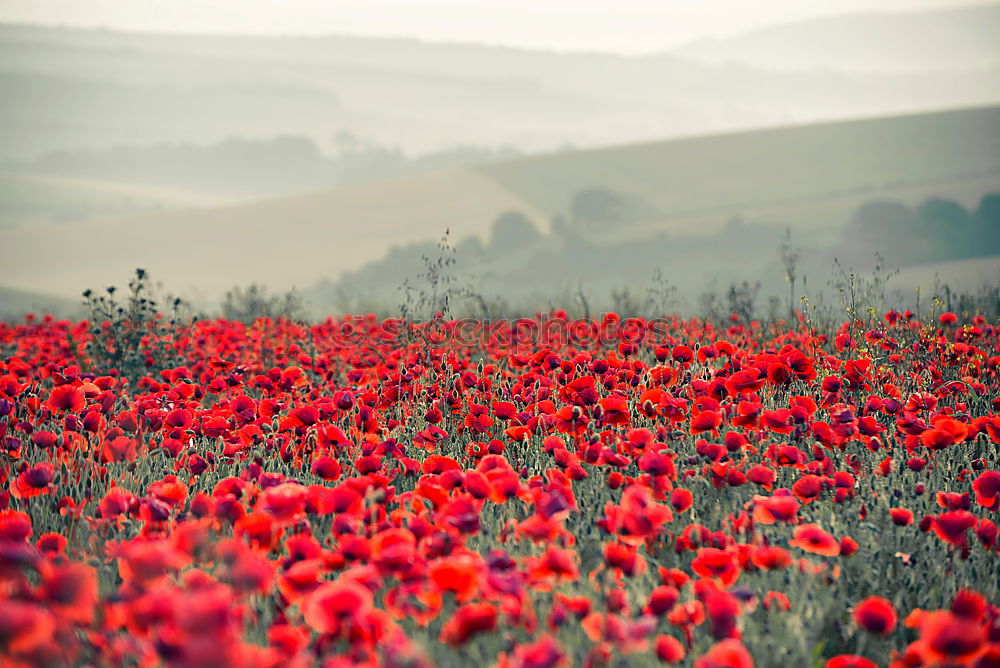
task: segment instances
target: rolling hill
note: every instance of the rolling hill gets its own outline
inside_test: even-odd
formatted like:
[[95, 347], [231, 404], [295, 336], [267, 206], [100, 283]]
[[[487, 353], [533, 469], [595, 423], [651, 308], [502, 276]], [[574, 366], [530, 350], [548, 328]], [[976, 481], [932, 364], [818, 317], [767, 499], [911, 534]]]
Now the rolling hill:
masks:
[[216, 205], [225, 201], [221, 198], [171, 187], [138, 184], [119, 180], [109, 180], [0, 169], [0, 227], [44, 224], [64, 224], [101, 217]]
[[409, 152], [435, 151], [463, 144], [494, 147], [508, 145], [524, 152], [554, 149], [563, 145], [590, 146], [806, 121], [890, 114], [1000, 102], [1000, 76], [997, 68], [942, 74], [934, 71], [893, 74], [776, 71], [742, 64], [706, 64], [670, 53], [639, 57], [594, 53], [560, 53], [398, 39], [149, 34], [0, 24], [0, 160], [27, 160], [49, 151], [107, 149], [116, 145], [143, 146], [164, 142], [215, 143], [234, 136], [259, 139], [289, 133], [311, 137], [323, 152], [329, 150], [333, 134], [344, 131]]
[[1000, 285], [1000, 257], [977, 258], [916, 265], [903, 269], [889, 281], [888, 288], [892, 293], [899, 292], [910, 304], [915, 301], [916, 289], [920, 291], [926, 305], [929, 295], [935, 294], [935, 283], [946, 284], [955, 290], [973, 293], [985, 286], [995, 289]]
[[[630, 243], [641, 249], [645, 239], [706, 237], [706, 242], [690, 242], [684, 265], [696, 281], [712, 270], [721, 244], [739, 255], [741, 241], [707, 238], [725, 233], [734, 218], [792, 228], [801, 241], [817, 248], [830, 243], [861, 201], [893, 198], [913, 205], [931, 196], [950, 197], [972, 207], [985, 192], [1000, 190], [1000, 108], [982, 108], [898, 117], [808, 125], [546, 155], [307, 194], [197, 210], [122, 216], [75, 224], [30, 226], [0, 231], [0, 284], [72, 297], [83, 288], [125, 281], [135, 266], [143, 266], [175, 292], [210, 301], [234, 285], [260, 281], [276, 289], [305, 285], [369, 267], [385, 266], [353, 290], [399, 285], [393, 272], [401, 263], [371, 266], [391, 248], [437, 239], [447, 227], [457, 241], [474, 235], [485, 242], [494, 219], [503, 211], [518, 210], [544, 233], [556, 214], [569, 215], [575, 194], [598, 187], [640, 204], [622, 219], [585, 226], [570, 221], [576, 241], [598, 251], [603, 244]], [[773, 250], [747, 260], [746, 272], [773, 270]], [[560, 280], [575, 281], [572, 262], [560, 266]], [[607, 275], [613, 280], [618, 269], [610, 265]], [[549, 235], [540, 244], [555, 244]]]
[[84, 288], [124, 282], [136, 266], [145, 267], [168, 287], [197, 300], [214, 300], [234, 285], [258, 281], [279, 288], [302, 286], [380, 257], [391, 245], [438, 236], [449, 226], [457, 237], [482, 232], [499, 210], [519, 209], [541, 218], [530, 204], [474, 170], [457, 170], [431, 173], [401, 180], [351, 186], [327, 191], [228, 206], [153, 214], [130, 215], [74, 224], [24, 226], [0, 231], [0, 284], [64, 295], [76, 295]]
[[646, 234], [664, 230], [712, 232], [735, 215], [768, 219], [787, 224], [823, 227], [844, 219], [844, 210], [872, 198], [975, 194], [1000, 184], [1000, 107], [993, 107], [843, 122], [813, 124], [538, 156], [484, 166], [480, 170], [550, 215], [565, 211], [575, 194], [594, 185], [640, 200], [657, 213], [632, 225], [615, 228], [610, 234]]
[[994, 67], [1000, 63], [1000, 3], [938, 10], [900, 13], [863, 13], [843, 15], [772, 26], [729, 37], [703, 39], [670, 51], [672, 55], [706, 63], [736, 62], [757, 67], [804, 70], [820, 68], [842, 70], [901, 72], [927, 70], [950, 71]]
[[0, 321], [17, 322], [22, 321], [23, 316], [30, 313], [37, 314], [55, 314], [61, 317], [81, 318], [85, 316], [85, 309], [82, 300], [53, 296], [48, 294], [25, 290], [15, 289], [0, 285]]

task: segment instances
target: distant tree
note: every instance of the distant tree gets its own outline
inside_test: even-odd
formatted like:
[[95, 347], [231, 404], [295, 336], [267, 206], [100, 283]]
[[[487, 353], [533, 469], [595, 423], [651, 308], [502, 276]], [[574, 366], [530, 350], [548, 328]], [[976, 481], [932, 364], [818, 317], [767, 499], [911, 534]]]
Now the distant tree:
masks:
[[521, 212], [514, 210], [509, 210], [499, 215], [495, 220], [491, 229], [491, 249], [495, 251], [506, 252], [523, 248], [530, 245], [541, 238], [541, 234], [530, 220]]
[[879, 200], [865, 203], [854, 213], [848, 227], [847, 231], [851, 236], [855, 236], [867, 241], [881, 242], [902, 235], [908, 235], [914, 233], [915, 217], [910, 208], [900, 202]]
[[974, 250], [975, 239], [971, 239], [971, 217], [968, 211], [960, 204], [954, 201], [938, 198], [926, 200], [917, 210], [917, 218], [922, 232], [941, 252], [939, 259], [948, 259], [966, 257]]
[[975, 242], [976, 250], [975, 255], [993, 255], [1000, 254], [1000, 193], [991, 193], [982, 197], [972, 219], [972, 230], [971, 235]]
[[573, 196], [570, 207], [571, 218], [574, 224], [583, 225], [615, 223], [623, 221], [625, 214], [625, 200], [621, 195], [608, 189], [593, 187], [578, 192]]
[[476, 236], [469, 236], [460, 240], [455, 246], [456, 255], [463, 258], [470, 258], [478, 256], [482, 254], [484, 249], [482, 241]]
[[863, 266], [870, 262], [873, 249], [878, 250], [894, 265], [901, 266], [932, 260], [939, 249], [925, 238], [916, 216], [908, 206], [896, 201], [877, 200], [865, 203], [856, 210], [848, 224], [843, 230], [843, 243], [839, 253], [849, 264]]

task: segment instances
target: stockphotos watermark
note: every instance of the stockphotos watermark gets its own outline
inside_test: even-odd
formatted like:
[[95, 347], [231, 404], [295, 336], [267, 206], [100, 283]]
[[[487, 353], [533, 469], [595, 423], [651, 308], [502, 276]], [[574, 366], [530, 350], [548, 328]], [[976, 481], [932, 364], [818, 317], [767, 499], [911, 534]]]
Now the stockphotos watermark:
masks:
[[389, 346], [419, 345], [449, 347], [478, 347], [497, 346], [507, 348], [536, 348], [542, 345], [571, 345], [576, 347], [615, 346], [622, 344], [640, 345], [644, 343], [663, 341], [671, 330], [672, 321], [667, 318], [643, 319], [618, 317], [610, 313], [598, 319], [571, 319], [544, 315], [538, 318], [492, 319], [461, 318], [457, 319], [434, 318], [426, 321], [415, 322], [394, 318], [379, 320], [353, 315], [338, 323], [331, 335], [332, 342], [341, 347], [351, 347], [372, 345]]

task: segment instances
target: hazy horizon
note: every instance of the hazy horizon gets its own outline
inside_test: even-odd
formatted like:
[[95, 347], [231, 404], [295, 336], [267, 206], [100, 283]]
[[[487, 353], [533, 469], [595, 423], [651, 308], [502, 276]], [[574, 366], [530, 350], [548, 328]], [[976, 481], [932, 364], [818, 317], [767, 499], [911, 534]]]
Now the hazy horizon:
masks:
[[1000, 269], [1000, 41], [1000, 3], [962, 0], [763, 0], [752, 5], [721, 0], [586, 0], [533, 5], [526, 0], [245, 1], [225, 0], [8, 0], [0, 5], [0, 315], [20, 316], [26, 305], [67, 310], [57, 300], [125, 280], [136, 266], [211, 310], [231, 288], [258, 282], [277, 292], [299, 287], [316, 313], [394, 307], [402, 284], [425, 272], [421, 258], [436, 256], [435, 241], [449, 228], [464, 287], [528, 305], [584, 285], [597, 303], [614, 291], [648, 282], [656, 271], [690, 298], [715, 282], [762, 281], [763, 295], [784, 294], [774, 250], [789, 229], [814, 287], [836, 257], [864, 270], [876, 248], [913, 284], [946, 273], [954, 287]]
[[172, 34], [213, 34], [275, 36], [350, 36], [413, 39], [433, 43], [477, 44], [537, 50], [611, 53], [637, 55], [662, 52], [706, 38], [734, 36], [760, 29], [803, 21], [863, 13], [898, 14], [994, 5], [996, 0], [766, 0], [733, 6], [726, 0], [707, 0], [697, 3], [686, 0], [582, 0], [574, 2], [551, 0], [542, 7], [528, 0], [368, 0], [361, 6], [350, 0], [293, 0], [279, 4], [262, 1], [216, 0], [147, 0], [140, 4], [127, 0], [95, 0], [85, 4], [60, 0], [8, 0], [0, 6], [0, 23]]

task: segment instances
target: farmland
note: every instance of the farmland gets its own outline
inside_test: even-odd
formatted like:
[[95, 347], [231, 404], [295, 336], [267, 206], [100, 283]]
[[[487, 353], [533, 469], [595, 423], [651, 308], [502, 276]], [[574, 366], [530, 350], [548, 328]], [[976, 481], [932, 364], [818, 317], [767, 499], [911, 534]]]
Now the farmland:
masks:
[[[930, 197], [947, 197], [973, 208], [984, 194], [1000, 191], [1000, 108], [990, 107], [872, 119], [814, 124], [546, 154], [297, 194], [221, 204], [176, 202], [160, 211], [119, 211], [63, 224], [23, 224], [0, 230], [0, 285], [72, 297], [78, 285], [108, 284], [140, 263], [174, 288], [210, 304], [232, 285], [261, 281], [280, 289], [303, 288], [365, 269], [372, 278], [349, 284], [353, 292], [395, 296], [401, 279], [391, 249], [435, 239], [449, 228], [455, 240], [487, 241], [496, 217], [511, 210], [522, 214], [545, 238], [540, 246], [554, 258], [538, 261], [515, 254], [498, 258], [491, 270], [501, 275], [506, 292], [525, 275], [518, 264], [533, 266], [529, 282], [556, 287], [615, 276], [595, 277], [552, 230], [553, 221], [561, 217], [572, 223], [575, 240], [610, 250], [616, 244], [647, 245], [666, 234], [673, 239], [707, 239], [738, 218], [779, 229], [788, 228], [819, 257], [833, 245], [858, 206], [875, 199], [917, 204]], [[672, 259], [671, 280], [689, 289], [731, 269], [734, 263], [719, 252], [739, 252], [737, 245], [715, 243]], [[593, 188], [634, 204], [616, 220], [574, 221], [574, 200]], [[747, 256], [746, 275], [770, 277], [772, 252], [763, 257]], [[32, 202], [59, 203], [66, 190], [40, 190]], [[663, 260], [632, 262], [644, 282]], [[814, 275], [827, 275], [830, 265], [817, 260]], [[17, 185], [21, 200], [33, 191]], [[336, 305], [322, 303], [317, 312], [327, 312]], [[410, 253], [407, 261], [419, 261], [420, 253]]]
[[119, 313], [108, 295], [91, 295], [91, 322], [38, 318], [0, 327], [0, 430], [2, 441], [0, 652], [9, 665], [464, 665], [531, 666], [679, 664], [701, 666], [995, 666], [1000, 658], [1000, 569], [996, 513], [1000, 505], [1000, 329], [979, 315], [888, 313], [820, 327], [801, 316], [790, 322], [618, 318], [574, 319], [559, 311], [506, 325], [438, 319], [426, 323], [358, 317], [300, 325], [284, 319], [168, 321], [147, 304], [141, 275]]

